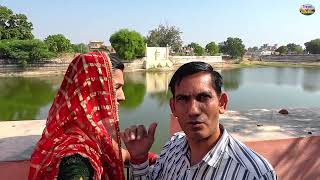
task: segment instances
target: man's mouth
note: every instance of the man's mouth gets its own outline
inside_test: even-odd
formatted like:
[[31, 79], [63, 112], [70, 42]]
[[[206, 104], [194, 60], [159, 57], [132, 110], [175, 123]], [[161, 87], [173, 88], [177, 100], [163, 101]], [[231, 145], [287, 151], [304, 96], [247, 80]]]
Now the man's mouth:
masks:
[[192, 121], [188, 123], [190, 127], [194, 130], [199, 130], [199, 127], [201, 130], [201, 128], [204, 123], [203, 121]]
[[188, 123], [192, 125], [202, 124], [204, 122], [198, 121], [192, 121]]

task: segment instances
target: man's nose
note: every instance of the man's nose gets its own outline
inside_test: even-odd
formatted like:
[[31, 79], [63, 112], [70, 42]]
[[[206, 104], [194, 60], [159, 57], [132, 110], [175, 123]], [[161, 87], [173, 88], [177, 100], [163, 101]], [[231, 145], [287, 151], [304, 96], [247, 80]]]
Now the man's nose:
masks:
[[201, 112], [199, 107], [199, 103], [195, 100], [192, 100], [189, 102], [188, 115], [192, 117], [200, 115], [200, 111]]

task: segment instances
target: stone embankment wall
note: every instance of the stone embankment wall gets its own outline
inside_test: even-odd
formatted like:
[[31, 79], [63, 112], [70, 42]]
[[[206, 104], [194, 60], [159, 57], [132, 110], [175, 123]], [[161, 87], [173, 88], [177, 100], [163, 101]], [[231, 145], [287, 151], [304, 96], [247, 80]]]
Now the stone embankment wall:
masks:
[[140, 58], [142, 59], [138, 59], [131, 61], [124, 61], [123, 63], [125, 67], [124, 71], [128, 72], [140, 70], [144, 70], [145, 69], [144, 58]]
[[320, 62], [320, 54], [311, 54], [309, 55], [278, 55], [262, 56], [258, 59], [262, 61], [286, 62]]
[[[62, 57], [54, 59], [49, 60], [37, 61], [30, 63], [24, 69], [18, 68], [20, 66], [18, 61], [12, 60], [0, 59], [0, 73], [5, 73], [5, 74], [9, 73], [22, 72], [27, 72], [25, 71], [31, 72], [35, 71], [39, 73], [43, 72], [44, 73], [48, 73], [52, 72], [59, 73], [63, 74], [66, 70], [69, 64], [72, 60], [74, 56], [65, 56], [67, 57]], [[221, 56], [170, 56], [169, 59], [173, 63], [173, 67], [168, 69], [175, 69], [181, 66], [182, 64], [193, 61], [203, 61], [212, 64], [221, 64], [224, 62]], [[125, 71], [128, 72], [143, 70], [145, 70], [145, 58], [141, 58], [131, 61], [124, 61]], [[168, 70], [167, 68], [163, 70]]]
[[34, 61], [32, 63], [28, 63], [26, 67], [24, 69], [18, 68], [21, 66], [20, 65], [17, 60], [0, 59], [0, 73], [9, 73], [23, 71], [35, 71], [39, 72], [56, 71], [65, 72], [69, 64], [75, 56], [71, 54], [48, 60]]
[[170, 56], [169, 58], [175, 65], [178, 64], [183, 64], [187, 62], [196, 61], [203, 61], [209, 63], [220, 63], [224, 62], [222, 60], [222, 56]]

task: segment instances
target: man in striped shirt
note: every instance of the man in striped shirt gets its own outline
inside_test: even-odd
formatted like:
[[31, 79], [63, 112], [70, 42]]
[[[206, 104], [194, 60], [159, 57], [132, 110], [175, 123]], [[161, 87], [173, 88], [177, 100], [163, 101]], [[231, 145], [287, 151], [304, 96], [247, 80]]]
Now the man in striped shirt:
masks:
[[211, 65], [203, 62], [193, 62], [185, 64], [178, 69], [173, 76], [169, 85], [173, 96], [170, 100], [170, 106], [172, 113], [176, 116], [181, 127], [184, 132], [176, 133], [171, 139], [163, 148], [155, 165], [151, 167], [147, 159], [148, 152], [154, 141], [154, 135], [157, 125], [152, 123], [147, 131], [143, 125], [135, 126], [126, 129], [121, 135], [124, 142], [131, 156], [131, 161], [132, 175], [133, 179], [205, 179], [232, 180], [236, 179], [247, 180], [269, 179], [272, 180], [276, 179], [276, 175], [271, 165], [262, 157], [228, 134], [227, 130], [219, 123], [219, 114], [224, 114], [228, 102], [228, 98], [226, 93], [222, 91], [222, 77], [218, 72], [214, 71]]

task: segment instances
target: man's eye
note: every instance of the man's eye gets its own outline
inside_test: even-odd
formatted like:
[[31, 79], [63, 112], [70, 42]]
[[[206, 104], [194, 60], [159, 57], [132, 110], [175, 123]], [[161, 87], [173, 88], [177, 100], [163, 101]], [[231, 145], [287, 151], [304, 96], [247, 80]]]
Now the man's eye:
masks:
[[180, 101], [186, 101], [188, 99], [186, 98], [188, 97], [181, 96], [177, 97], [177, 100]]
[[211, 97], [212, 96], [206, 95], [200, 95], [198, 98], [198, 100], [202, 102], [205, 101], [209, 100]]

